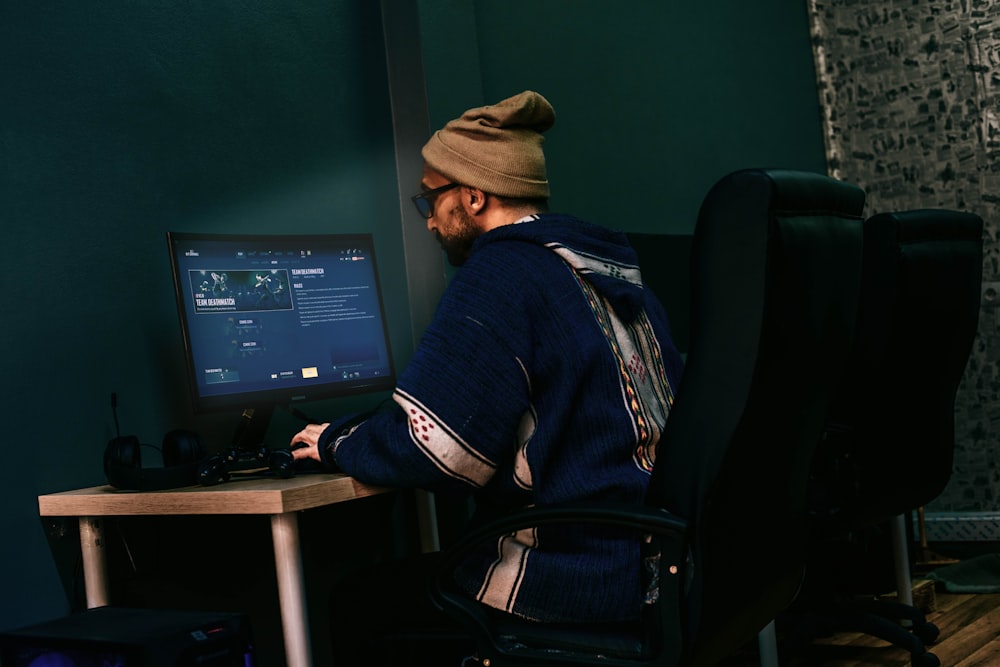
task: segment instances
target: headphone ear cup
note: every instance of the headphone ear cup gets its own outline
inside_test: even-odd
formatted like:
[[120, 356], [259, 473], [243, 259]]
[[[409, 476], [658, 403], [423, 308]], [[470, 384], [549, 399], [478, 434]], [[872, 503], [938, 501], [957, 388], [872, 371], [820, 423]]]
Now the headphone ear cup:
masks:
[[112, 468], [137, 469], [141, 468], [141, 446], [136, 436], [120, 436], [109, 441], [104, 453], [104, 468], [106, 476]]
[[167, 433], [164, 437], [162, 445], [162, 455], [164, 466], [168, 467], [196, 463], [206, 458], [206, 453], [197, 434], [191, 431], [180, 429], [176, 429]]

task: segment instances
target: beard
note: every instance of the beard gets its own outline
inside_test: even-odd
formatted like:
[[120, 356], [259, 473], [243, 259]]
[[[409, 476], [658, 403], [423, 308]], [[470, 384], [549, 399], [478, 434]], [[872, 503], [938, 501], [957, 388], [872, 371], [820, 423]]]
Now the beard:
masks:
[[481, 233], [477, 227], [473, 218], [460, 205], [450, 211], [450, 215], [455, 224], [453, 232], [443, 235], [440, 230], [436, 230], [435, 235], [439, 244], [445, 252], [449, 263], [456, 268], [462, 266], [470, 254], [473, 243]]

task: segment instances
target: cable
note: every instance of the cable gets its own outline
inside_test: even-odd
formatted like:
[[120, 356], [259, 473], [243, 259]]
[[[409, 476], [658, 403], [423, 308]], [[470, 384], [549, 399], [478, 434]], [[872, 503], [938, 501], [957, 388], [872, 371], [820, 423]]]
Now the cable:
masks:
[[116, 392], [111, 392], [111, 405], [113, 416], [115, 428], [116, 437], [119, 438], [121, 437], [119, 422], [117, 412], [117, 396]]
[[304, 413], [297, 408], [290, 405], [286, 404], [282, 406], [291, 414], [295, 417], [308, 424], [318, 424], [323, 423], [319, 420], [317, 420]]

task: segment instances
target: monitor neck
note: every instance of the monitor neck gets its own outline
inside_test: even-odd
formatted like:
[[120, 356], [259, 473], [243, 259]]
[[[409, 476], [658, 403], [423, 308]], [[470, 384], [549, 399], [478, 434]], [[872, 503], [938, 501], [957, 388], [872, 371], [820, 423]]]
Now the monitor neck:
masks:
[[274, 409], [273, 405], [244, 409], [242, 413], [233, 436], [232, 447], [238, 450], [250, 451], [257, 450], [264, 443]]

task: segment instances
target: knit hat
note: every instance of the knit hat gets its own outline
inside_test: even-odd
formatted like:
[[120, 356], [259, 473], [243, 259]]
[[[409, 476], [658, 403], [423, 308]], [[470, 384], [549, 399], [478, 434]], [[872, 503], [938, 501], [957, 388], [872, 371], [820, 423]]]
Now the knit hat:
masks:
[[422, 149], [422, 155], [427, 165], [453, 182], [476, 187], [490, 194], [520, 198], [548, 198], [549, 190], [542, 147], [544, 140], [542, 134], [555, 123], [554, 109], [544, 97], [534, 91], [525, 91], [495, 104], [471, 109], [435, 133]]

